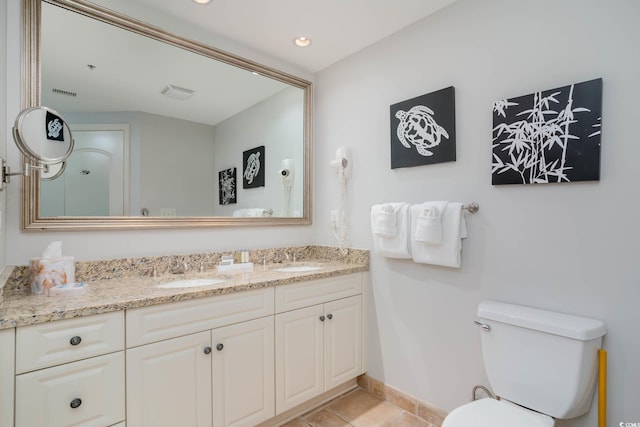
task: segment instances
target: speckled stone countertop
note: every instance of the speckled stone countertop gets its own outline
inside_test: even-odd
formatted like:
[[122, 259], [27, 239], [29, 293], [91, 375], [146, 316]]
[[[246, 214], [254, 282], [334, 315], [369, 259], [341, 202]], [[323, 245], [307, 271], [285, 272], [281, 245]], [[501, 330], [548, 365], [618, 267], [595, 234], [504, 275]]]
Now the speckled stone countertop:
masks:
[[[173, 257], [144, 258], [144, 263], [138, 259], [116, 260], [102, 262], [76, 263], [76, 280], [86, 281], [88, 288], [85, 294], [71, 297], [38, 295], [32, 295], [29, 287], [24, 285], [27, 275], [22, 267], [17, 267], [5, 285], [4, 300], [0, 305], [0, 329], [78, 317], [146, 306], [225, 294], [341, 275], [368, 270], [368, 251], [350, 250], [336, 252], [334, 248], [312, 247], [252, 251], [253, 270], [249, 272], [219, 272], [212, 266], [204, 272], [188, 271], [184, 274], [172, 274], [162, 266], [194, 258], [200, 263], [205, 259], [219, 258], [220, 254], [202, 254]], [[222, 284], [188, 288], [158, 288], [157, 285], [171, 280], [204, 279], [224, 279]], [[286, 265], [307, 266], [318, 266], [320, 270], [297, 272], [280, 272], [275, 270]], [[295, 265], [291, 262], [275, 263], [269, 261], [280, 260], [277, 253], [300, 253]], [[134, 264], [139, 268], [129, 268], [124, 274], [120, 268], [113, 268], [120, 263], [130, 265]], [[156, 278], [148, 273], [154, 265], [159, 274]], [[93, 273], [82, 272], [84, 268]], [[111, 272], [106, 273], [101, 265]], [[258, 263], [256, 257], [263, 260]]]

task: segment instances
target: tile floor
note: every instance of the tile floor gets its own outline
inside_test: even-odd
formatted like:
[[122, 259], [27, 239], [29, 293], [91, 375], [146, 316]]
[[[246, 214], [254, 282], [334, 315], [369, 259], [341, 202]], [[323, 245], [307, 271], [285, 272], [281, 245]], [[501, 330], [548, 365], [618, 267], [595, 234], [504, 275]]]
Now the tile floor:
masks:
[[312, 411], [281, 426], [282, 427], [403, 427], [437, 427], [388, 402], [381, 400], [362, 389], [358, 388]]

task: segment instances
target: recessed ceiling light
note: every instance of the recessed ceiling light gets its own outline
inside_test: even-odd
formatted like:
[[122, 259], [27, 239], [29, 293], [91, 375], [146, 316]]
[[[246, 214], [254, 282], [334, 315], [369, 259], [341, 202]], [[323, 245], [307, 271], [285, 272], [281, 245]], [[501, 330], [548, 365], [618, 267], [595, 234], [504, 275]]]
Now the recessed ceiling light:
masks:
[[202, 5], [210, 3], [211, 0], [193, 0], [194, 2], [200, 4], [204, 4]]
[[295, 45], [301, 47], [307, 47], [311, 44], [311, 40], [308, 38], [304, 36], [300, 36], [295, 39], [294, 42]]

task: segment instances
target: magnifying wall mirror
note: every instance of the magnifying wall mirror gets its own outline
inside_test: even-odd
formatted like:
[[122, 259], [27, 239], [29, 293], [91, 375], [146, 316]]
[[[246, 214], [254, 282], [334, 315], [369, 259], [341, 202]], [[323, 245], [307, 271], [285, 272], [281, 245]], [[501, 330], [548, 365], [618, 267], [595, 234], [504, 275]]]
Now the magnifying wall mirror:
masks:
[[0, 189], [4, 189], [4, 185], [10, 182], [10, 176], [29, 176], [40, 171], [42, 177], [53, 179], [61, 174], [64, 167], [64, 163], [73, 152], [74, 142], [70, 128], [63, 118], [55, 111], [46, 107], [33, 107], [23, 110], [17, 117], [13, 129], [13, 137], [16, 144], [25, 159], [23, 171], [11, 173], [4, 160], [0, 159], [1, 169]]
[[[42, 104], [49, 106], [63, 115], [75, 142], [73, 153], [64, 163], [58, 162], [46, 172], [38, 171], [25, 178], [22, 221], [24, 230], [201, 227], [255, 225], [310, 225], [311, 127], [311, 83], [307, 81], [182, 37], [82, 0], [24, 0], [24, 30], [25, 108]], [[284, 186], [281, 171], [284, 159], [295, 164], [296, 176], [290, 185]], [[260, 160], [251, 164], [251, 183], [247, 182], [248, 158]]]

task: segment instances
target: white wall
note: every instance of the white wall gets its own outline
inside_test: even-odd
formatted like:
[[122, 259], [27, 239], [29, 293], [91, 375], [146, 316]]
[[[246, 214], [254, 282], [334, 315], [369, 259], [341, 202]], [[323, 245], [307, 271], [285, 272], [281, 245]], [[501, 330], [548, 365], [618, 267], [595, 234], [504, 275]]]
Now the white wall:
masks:
[[[8, 24], [7, 19], [8, 5], [4, 1], [0, 6], [0, 26], [3, 30], [0, 33], [0, 128], [2, 131], [0, 134], [0, 157], [6, 160], [6, 144], [7, 138], [10, 138], [10, 131], [7, 125], [7, 116], [6, 112], [7, 104], [7, 65], [6, 56]], [[6, 194], [3, 190], [0, 194], [0, 272], [6, 263], [6, 220]]]
[[[303, 169], [304, 151], [302, 142], [304, 138], [304, 90], [292, 87], [282, 91], [215, 126], [215, 156], [214, 171], [236, 167], [236, 187], [237, 204], [225, 205], [218, 205], [217, 200], [215, 214], [231, 216], [234, 210], [241, 208], [259, 208], [272, 209], [274, 216], [280, 216], [283, 206], [283, 198], [282, 179], [278, 173], [283, 159], [293, 159], [297, 169], [294, 185], [291, 191], [291, 206], [301, 214], [303, 209]], [[265, 187], [243, 189], [243, 152], [262, 145], [265, 145], [265, 158], [261, 159], [265, 174]]]
[[[448, 411], [469, 400], [473, 384], [487, 383], [483, 371], [478, 329], [472, 324], [479, 301], [490, 298], [604, 319], [609, 329], [603, 347], [609, 351], [608, 425], [640, 421], [640, 341], [638, 337], [640, 289], [640, 227], [636, 219], [640, 208], [640, 147], [637, 128], [640, 93], [640, 57], [638, 53], [640, 1], [567, 0], [563, 1], [460, 0], [438, 13], [321, 72], [316, 77], [315, 131], [316, 197], [316, 244], [334, 244], [329, 229], [329, 210], [337, 208], [337, 179], [328, 165], [339, 145], [353, 147], [353, 176], [348, 185], [350, 245], [371, 249], [369, 207], [384, 201], [419, 202], [429, 200], [477, 201], [481, 212], [468, 218], [469, 238], [463, 242], [463, 268], [457, 270], [371, 256], [372, 290], [369, 308], [369, 374]], [[601, 181], [533, 186], [491, 186], [492, 101], [600, 77], [604, 79]], [[452, 85], [456, 88], [457, 162], [390, 170], [389, 105]], [[596, 407], [586, 416], [559, 426], [596, 426]]]

